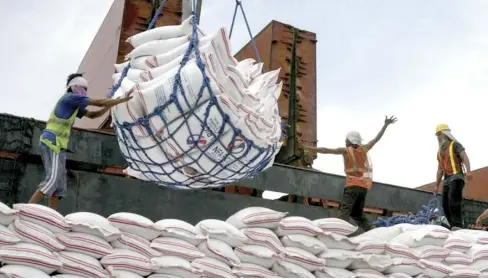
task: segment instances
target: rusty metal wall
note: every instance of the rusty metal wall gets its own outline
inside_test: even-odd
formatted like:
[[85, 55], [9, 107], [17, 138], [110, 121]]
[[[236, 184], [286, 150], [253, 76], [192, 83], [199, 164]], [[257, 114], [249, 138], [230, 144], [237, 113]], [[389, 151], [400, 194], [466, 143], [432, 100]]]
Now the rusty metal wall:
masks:
[[[283, 82], [283, 88], [282, 93], [278, 101], [284, 130], [289, 138], [283, 140], [284, 145], [277, 157], [277, 162], [299, 166], [311, 164], [311, 161], [306, 164], [300, 160], [303, 156], [296, 146], [297, 140], [300, 139], [315, 147], [317, 141], [316, 116], [316, 34], [311, 32], [302, 30], [287, 24], [272, 21], [259, 33], [255, 37], [258, 50], [264, 64], [265, 71], [281, 68], [280, 78]], [[234, 56], [239, 60], [251, 57], [256, 58], [253, 46], [249, 43]]]

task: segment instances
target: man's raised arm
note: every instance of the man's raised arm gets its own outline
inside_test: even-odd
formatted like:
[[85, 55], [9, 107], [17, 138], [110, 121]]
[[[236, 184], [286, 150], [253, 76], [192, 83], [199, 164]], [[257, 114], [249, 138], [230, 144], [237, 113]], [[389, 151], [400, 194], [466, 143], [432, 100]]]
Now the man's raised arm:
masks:
[[382, 128], [375, 138], [368, 143], [366, 145], [367, 149], [370, 150], [372, 149], [377, 142], [381, 139], [385, 132], [387, 127], [391, 124], [395, 123], [397, 120], [397, 118], [393, 116], [389, 118], [387, 117], [385, 117], [385, 121], [383, 126]]
[[88, 105], [96, 106], [101, 107], [111, 107], [128, 101], [133, 97], [129, 96], [127, 97], [116, 99], [90, 99], [88, 103]]

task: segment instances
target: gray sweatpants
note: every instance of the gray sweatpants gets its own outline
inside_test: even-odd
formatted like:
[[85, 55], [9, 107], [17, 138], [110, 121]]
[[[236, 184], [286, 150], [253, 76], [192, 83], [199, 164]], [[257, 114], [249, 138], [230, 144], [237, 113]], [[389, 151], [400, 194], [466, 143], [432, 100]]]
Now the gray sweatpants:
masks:
[[41, 144], [40, 146], [41, 156], [46, 174], [44, 181], [39, 184], [39, 188], [40, 192], [49, 197], [57, 197], [61, 198], [65, 196], [67, 187], [66, 168], [65, 169], [66, 159], [66, 155], [65, 151], [61, 151], [59, 154], [55, 152], [45, 145]]

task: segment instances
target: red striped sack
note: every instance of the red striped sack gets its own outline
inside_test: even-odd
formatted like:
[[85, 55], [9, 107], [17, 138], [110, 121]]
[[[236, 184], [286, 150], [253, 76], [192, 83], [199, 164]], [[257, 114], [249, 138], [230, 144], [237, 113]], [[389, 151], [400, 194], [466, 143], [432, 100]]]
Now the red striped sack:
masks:
[[316, 236], [319, 234], [323, 233], [321, 229], [317, 226], [310, 220], [306, 218], [293, 216], [294, 217], [287, 217], [280, 221], [278, 228], [276, 229], [276, 233], [279, 237], [294, 234], [302, 234], [310, 236]]
[[143, 277], [136, 273], [130, 271], [122, 270], [116, 270], [112, 267], [108, 267], [107, 270], [111, 278], [143, 278]]
[[43, 271], [39, 270], [39, 269], [28, 266], [20, 265], [6, 265], [0, 268], [0, 276], [3, 278], [51, 278], [51, 276], [50, 276]]
[[317, 257], [311, 253], [301, 249], [293, 247], [286, 247], [282, 253], [283, 260], [300, 266], [309, 271], [313, 271], [321, 269], [325, 266], [325, 260]]
[[194, 226], [184, 221], [176, 219], [164, 219], [155, 223], [156, 228], [161, 231], [161, 236], [166, 237], [172, 237], [182, 239], [187, 241], [196, 246], [200, 244], [200, 243], [207, 238], [202, 235], [197, 234]]
[[188, 242], [184, 240], [170, 237], [161, 237], [154, 239], [151, 243], [150, 247], [155, 249], [164, 254], [164, 255], [175, 256], [185, 259], [189, 261], [192, 261], [196, 259], [205, 257], [205, 254], [200, 251], [197, 247]]
[[120, 249], [116, 248], [111, 254], [104, 257], [99, 261], [106, 269], [111, 268], [114, 270], [121, 270], [130, 271], [138, 274], [142, 276], [147, 276], [153, 272], [153, 268], [149, 258], [139, 253], [132, 251], [124, 249]]
[[109, 278], [108, 274], [103, 268], [97, 259], [93, 257], [80, 253], [76, 252], [62, 251], [57, 254], [63, 265], [62, 266], [59, 271], [61, 273], [71, 274], [83, 277], [94, 278]]
[[18, 243], [22, 240], [11, 231], [13, 230], [10, 230], [2, 225], [0, 225], [0, 246], [6, 245], [10, 245]]
[[102, 238], [109, 242], [113, 241], [119, 238], [121, 234], [120, 230], [112, 225], [107, 219], [100, 215], [94, 213], [86, 212], [79, 212], [70, 214], [65, 217], [65, 221], [72, 226], [72, 231], [90, 234], [101, 237]]
[[235, 248], [235, 255], [239, 258], [241, 262], [255, 264], [261, 266], [265, 268], [270, 269], [276, 261], [276, 260], [280, 259], [278, 255], [272, 250], [266, 247], [253, 245], [244, 245]]
[[84, 233], [74, 232], [70, 232], [66, 233], [60, 233], [56, 234], [57, 237], [62, 244], [66, 247], [66, 251], [76, 252], [94, 257], [94, 258], [99, 259], [106, 255], [110, 254], [113, 250], [112, 246], [105, 240], [100, 237], [93, 235]]
[[286, 212], [280, 212], [270, 209], [262, 207], [248, 207], [237, 212], [228, 218], [226, 221], [228, 223], [239, 229], [247, 227], [257, 227], [274, 229], [274, 228], [278, 227], [279, 223], [288, 213]]
[[22, 241], [35, 244], [40, 245], [52, 251], [58, 252], [66, 248], [56, 237], [52, 232], [45, 228], [41, 226], [31, 222], [19, 219], [16, 219], [9, 227]]
[[284, 261], [277, 261], [273, 266], [272, 271], [278, 274], [280, 277], [285, 278], [315, 278], [315, 277], [311, 272], [296, 264], [290, 262]]
[[248, 244], [262, 246], [272, 249], [274, 252], [278, 253], [282, 251], [284, 247], [282, 243], [278, 238], [274, 232], [269, 229], [265, 228], [243, 228], [241, 230], [248, 239], [245, 244]]
[[213, 258], [205, 257], [201, 258], [195, 260], [191, 262], [192, 267], [196, 269], [196, 270], [200, 270], [200, 276], [208, 278], [236, 278], [229, 266], [223, 262]]
[[200, 244], [198, 247], [199, 250], [204, 253], [206, 257], [214, 258], [223, 262], [230, 266], [238, 266], [241, 262], [233, 250], [229, 245], [222, 241], [214, 239], [208, 239]]
[[249, 263], [242, 263], [240, 266], [236, 267], [235, 266], [232, 270], [235, 275], [240, 278], [279, 278], [279, 276], [274, 272], [270, 271], [270, 270], [258, 265]]
[[[313, 237], [301, 234], [294, 234], [292, 235], [287, 235], [281, 239], [284, 246], [289, 247], [294, 247], [302, 249], [307, 251], [315, 255], [316, 255], [326, 250], [326, 245], [315, 237]], [[384, 246], [383, 249], [384, 251]]]
[[196, 278], [200, 277], [199, 272], [201, 271], [192, 267], [190, 262], [181, 258], [172, 256], [163, 256], [159, 257], [151, 258], [151, 262], [154, 268], [156, 274], [167, 276], [179, 278]]
[[110, 243], [114, 248], [125, 249], [131, 250], [142, 254], [150, 258], [155, 257], [161, 256], [160, 252], [150, 247], [150, 242], [146, 239], [137, 235], [125, 232], [122, 232], [122, 236], [117, 240]]
[[48, 207], [42, 205], [36, 204], [27, 204], [21, 203], [19, 204], [14, 204], [13, 208], [19, 211], [18, 216], [23, 220], [30, 221], [50, 230], [52, 233], [66, 232], [70, 230], [71, 226], [67, 223], [62, 215], [56, 211]]
[[157, 230], [155, 228], [154, 222], [147, 218], [138, 214], [123, 212], [110, 215], [107, 219], [113, 226], [117, 228], [121, 231], [126, 232], [137, 235], [146, 239], [150, 241], [151, 240], [159, 236], [160, 232]]
[[349, 235], [357, 231], [358, 227], [354, 226], [347, 222], [341, 219], [337, 218], [321, 218], [323, 219], [318, 219], [313, 221], [315, 225], [316, 225], [321, 228], [324, 232], [331, 232], [343, 235]]
[[62, 265], [61, 261], [49, 250], [39, 245], [28, 243], [18, 243], [13, 245], [0, 247], [0, 256], [3, 264], [24, 265], [33, 267], [43, 271], [48, 274], [50, 274], [59, 269]]

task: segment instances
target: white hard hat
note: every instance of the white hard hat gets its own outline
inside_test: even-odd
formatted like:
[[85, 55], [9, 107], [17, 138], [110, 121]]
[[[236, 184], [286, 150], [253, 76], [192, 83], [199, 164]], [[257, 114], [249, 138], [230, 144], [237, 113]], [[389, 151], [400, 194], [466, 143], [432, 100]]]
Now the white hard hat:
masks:
[[347, 133], [346, 138], [350, 142], [353, 144], [357, 145], [361, 145], [362, 141], [362, 139], [360, 133], [356, 131], [351, 131]]

